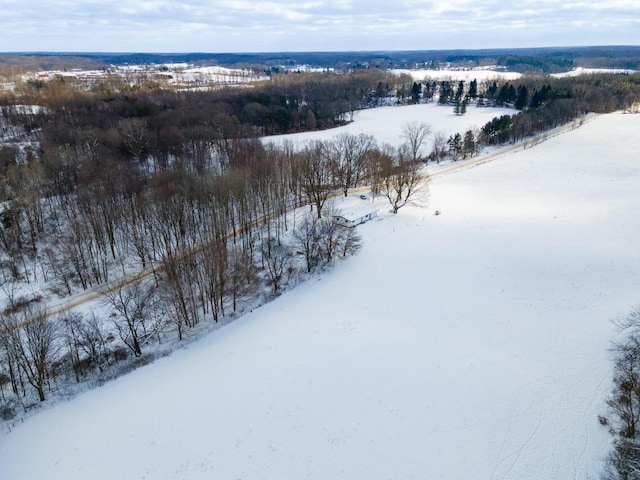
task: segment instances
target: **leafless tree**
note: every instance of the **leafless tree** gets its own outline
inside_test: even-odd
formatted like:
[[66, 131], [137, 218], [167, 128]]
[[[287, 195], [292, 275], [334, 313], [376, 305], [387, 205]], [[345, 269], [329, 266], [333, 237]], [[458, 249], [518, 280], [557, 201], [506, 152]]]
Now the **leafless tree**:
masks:
[[123, 146], [131, 157], [142, 164], [146, 161], [150, 146], [150, 133], [148, 129], [147, 122], [143, 119], [137, 118], [121, 119], [118, 125], [118, 130], [124, 139]]
[[325, 216], [319, 221], [318, 236], [318, 242], [320, 253], [327, 264], [331, 264], [337, 255], [341, 255], [344, 257], [355, 252], [358, 248], [354, 248], [356, 241], [359, 237], [355, 229], [342, 226], [335, 222], [335, 217], [339, 215], [340, 211], [335, 206], [331, 205], [325, 209]]
[[424, 199], [427, 193], [426, 180], [421, 176], [421, 163], [413, 161], [409, 152], [404, 146], [398, 149], [387, 147], [380, 151], [376, 157], [375, 191], [379, 192], [385, 196], [391, 205], [393, 213], [397, 213], [399, 209], [415, 200], [419, 194]]
[[307, 272], [311, 272], [318, 264], [320, 255], [319, 248], [319, 238], [320, 220], [311, 212], [308, 211], [303, 214], [303, 218], [298, 221], [293, 231], [293, 236], [295, 240], [294, 249], [304, 257]]
[[432, 150], [429, 157], [438, 162], [439, 164], [442, 159], [446, 157], [447, 153], [447, 137], [445, 133], [441, 131], [435, 133], [433, 139], [433, 143]]
[[369, 160], [371, 156], [371, 152], [375, 147], [375, 139], [370, 135], [362, 134], [358, 135], [342, 134], [326, 143], [325, 147], [329, 162], [336, 180], [336, 184], [342, 189], [344, 196], [348, 196], [348, 189], [357, 187], [361, 183], [367, 172]]
[[282, 287], [286, 283], [293, 272], [292, 256], [290, 247], [280, 243], [280, 245], [273, 245], [268, 250], [266, 245], [262, 245], [263, 262], [268, 284], [271, 285], [274, 294], [277, 295], [281, 292]]
[[339, 215], [339, 210], [331, 205], [325, 209], [325, 216], [320, 220], [318, 228], [318, 246], [325, 263], [330, 264], [334, 261], [336, 255], [345, 239], [346, 229], [335, 222], [335, 216]]
[[227, 285], [228, 293], [231, 297], [233, 312], [237, 309], [239, 300], [244, 296], [249, 294], [256, 285], [256, 277], [254, 261], [249, 251], [237, 246], [229, 248], [227, 274], [228, 278]]
[[191, 328], [199, 322], [198, 308], [196, 302], [194, 274], [195, 268], [193, 256], [185, 254], [181, 257], [170, 255], [166, 256], [163, 262], [163, 279], [160, 290], [162, 301], [166, 308], [171, 312], [168, 316], [168, 322], [174, 326], [179, 340], [182, 340], [185, 327]]
[[76, 313], [68, 312], [58, 316], [56, 320], [62, 327], [63, 336], [67, 351], [67, 355], [72, 369], [73, 370], [76, 382], [80, 382], [81, 377], [83, 374], [81, 359], [80, 341], [81, 315]]
[[45, 306], [29, 306], [22, 311], [20, 316], [8, 317], [3, 317], [2, 330], [3, 342], [13, 358], [15, 364], [23, 374], [27, 381], [37, 392], [40, 402], [45, 400], [45, 388], [53, 362], [58, 358], [60, 333], [56, 322], [49, 318]]
[[613, 388], [607, 403], [609, 408], [610, 418], [600, 417], [601, 424], [609, 425], [613, 440], [613, 449], [609, 457], [609, 467], [608, 478], [613, 479], [627, 480], [640, 478], [640, 324], [640, 309], [636, 308], [625, 317], [616, 322], [622, 334], [622, 338], [613, 344], [614, 367]]
[[412, 162], [416, 162], [421, 159], [420, 151], [422, 146], [427, 138], [431, 133], [432, 129], [431, 126], [424, 122], [414, 121], [403, 124], [401, 136], [404, 140], [407, 147], [411, 155]]
[[142, 348], [158, 331], [162, 324], [163, 317], [156, 308], [157, 300], [155, 288], [151, 285], [140, 283], [134, 283], [129, 286], [122, 286], [110, 292], [105, 295], [107, 303], [114, 309], [117, 314], [113, 319], [113, 323], [122, 341], [133, 353], [137, 357], [142, 355]]
[[95, 314], [95, 311], [81, 318], [78, 326], [77, 333], [80, 348], [91, 364], [98, 368], [99, 372], [103, 372], [106, 366], [110, 365], [111, 361], [111, 351], [109, 347], [112, 335], [107, 332], [104, 320]]
[[321, 142], [315, 142], [306, 145], [299, 154], [300, 169], [302, 184], [302, 188], [307, 198], [311, 205], [315, 205], [318, 218], [322, 218], [322, 209], [329, 195], [333, 189], [331, 170], [329, 162], [326, 153], [326, 146]]
[[0, 351], [3, 355], [3, 360], [9, 375], [12, 390], [15, 395], [26, 394], [23, 376], [17, 361], [17, 353], [15, 345], [15, 341], [21, 338], [17, 335], [15, 331], [18, 321], [13, 315], [2, 315], [0, 318]]
[[360, 249], [362, 245], [362, 241], [360, 236], [355, 228], [348, 228], [344, 227], [342, 240], [340, 244], [340, 251], [343, 257], [354, 254]]

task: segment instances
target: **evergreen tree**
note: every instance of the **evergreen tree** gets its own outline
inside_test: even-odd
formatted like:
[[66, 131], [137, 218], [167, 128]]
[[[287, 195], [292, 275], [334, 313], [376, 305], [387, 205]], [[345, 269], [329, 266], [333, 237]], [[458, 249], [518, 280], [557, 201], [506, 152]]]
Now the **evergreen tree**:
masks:
[[443, 80], [440, 85], [439, 96], [438, 103], [442, 105], [450, 104], [452, 95], [452, 89], [449, 81], [445, 81]]
[[521, 110], [527, 106], [528, 102], [528, 91], [525, 85], [518, 86], [515, 102], [514, 105], [515, 109]]
[[426, 82], [423, 88], [423, 99], [427, 101], [432, 100], [430, 99], [434, 96], [433, 95], [430, 82]]
[[506, 105], [509, 99], [509, 83], [505, 83], [500, 89], [496, 97], [495, 96], [495, 101], [496, 105], [501, 106], [502, 106]]
[[468, 96], [473, 99], [477, 98], [478, 94], [477, 87], [477, 80], [475, 79], [470, 82]]
[[449, 152], [454, 161], [457, 161], [463, 148], [463, 144], [462, 137], [460, 133], [456, 133], [455, 135], [451, 136], [447, 142], [449, 148]]
[[467, 156], [471, 156], [475, 155], [476, 151], [476, 145], [475, 138], [474, 134], [472, 130], [468, 130], [465, 134], [463, 142], [463, 158], [467, 158]]
[[542, 103], [542, 97], [540, 92], [536, 89], [533, 94], [530, 102], [529, 107], [532, 109], [537, 109]]
[[464, 94], [464, 81], [460, 80], [459, 82], [455, 96], [456, 99], [462, 99], [462, 98]]
[[435, 80], [431, 82], [426, 81], [423, 91], [423, 97], [426, 101], [430, 101], [433, 100], [437, 87]]
[[413, 103], [417, 103], [416, 104], [420, 102], [421, 92], [422, 92], [422, 88], [420, 83], [414, 82], [412, 86], [412, 92], [411, 94]]
[[494, 81], [490, 87], [487, 90], [486, 94], [488, 99], [494, 101], [496, 100], [496, 96], [498, 91], [498, 87], [496, 82]]

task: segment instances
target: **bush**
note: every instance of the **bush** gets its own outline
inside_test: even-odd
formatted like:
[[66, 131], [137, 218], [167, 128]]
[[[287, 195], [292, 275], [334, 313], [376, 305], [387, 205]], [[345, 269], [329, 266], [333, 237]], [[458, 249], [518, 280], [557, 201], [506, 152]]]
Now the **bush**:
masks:
[[11, 420], [16, 417], [16, 407], [15, 400], [10, 400], [0, 406], [0, 420], [6, 421]]

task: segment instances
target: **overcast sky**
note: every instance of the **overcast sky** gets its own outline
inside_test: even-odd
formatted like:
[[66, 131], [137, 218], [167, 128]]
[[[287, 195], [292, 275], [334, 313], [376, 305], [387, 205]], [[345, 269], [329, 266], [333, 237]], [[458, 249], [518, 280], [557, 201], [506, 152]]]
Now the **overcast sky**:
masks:
[[517, 1], [507, 0], [457, 0], [435, 1], [401, 0], [274, 0], [270, 1], [232, 0], [41, 0], [0, 0], [0, 51], [215, 52], [318, 51], [363, 50], [396, 50], [599, 45], [640, 45], [640, 0], [590, 0], [586, 1], [560, 0]]

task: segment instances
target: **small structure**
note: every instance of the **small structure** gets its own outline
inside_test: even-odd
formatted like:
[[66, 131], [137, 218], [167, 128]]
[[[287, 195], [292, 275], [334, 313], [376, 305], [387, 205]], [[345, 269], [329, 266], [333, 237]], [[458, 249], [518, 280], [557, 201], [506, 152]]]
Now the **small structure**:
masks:
[[370, 206], [369, 208], [365, 209], [353, 209], [349, 211], [342, 213], [333, 217], [335, 223], [342, 226], [351, 228], [366, 222], [376, 217], [377, 217], [377, 210], [372, 210]]

